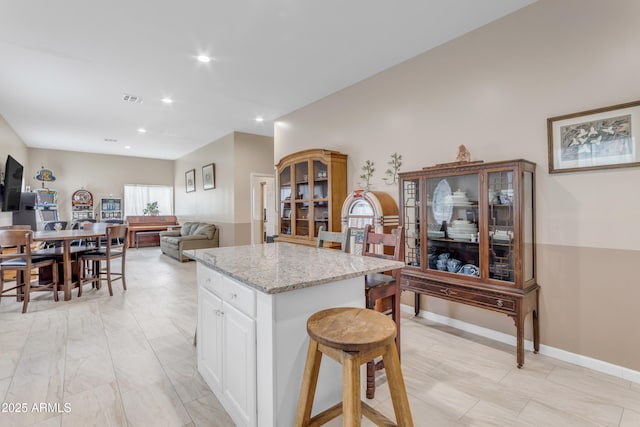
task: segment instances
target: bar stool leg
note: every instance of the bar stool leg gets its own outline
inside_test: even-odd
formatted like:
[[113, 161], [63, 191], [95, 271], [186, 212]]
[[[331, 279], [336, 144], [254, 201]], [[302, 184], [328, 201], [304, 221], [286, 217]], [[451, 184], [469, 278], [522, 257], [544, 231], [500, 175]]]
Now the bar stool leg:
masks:
[[394, 342], [386, 346], [386, 350], [383, 356], [383, 360], [395, 414], [398, 427], [413, 427], [413, 422], [400, 365], [397, 349]]
[[342, 362], [343, 368], [343, 426], [352, 426], [357, 427], [361, 426], [362, 410], [360, 400], [360, 362], [357, 353], [355, 355], [347, 352], [343, 352], [343, 358]]
[[318, 344], [315, 340], [310, 339], [305, 365], [302, 382], [295, 422], [295, 427], [305, 427], [309, 425], [311, 414], [319, 373], [322, 354], [318, 349]]

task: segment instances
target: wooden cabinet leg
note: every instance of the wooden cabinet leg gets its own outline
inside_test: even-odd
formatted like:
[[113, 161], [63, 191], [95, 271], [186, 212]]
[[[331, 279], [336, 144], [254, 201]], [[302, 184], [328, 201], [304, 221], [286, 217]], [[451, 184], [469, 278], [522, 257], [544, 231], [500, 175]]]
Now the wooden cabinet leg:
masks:
[[514, 319], [516, 325], [517, 339], [517, 367], [522, 368], [524, 361], [524, 315], [520, 309]]
[[538, 354], [539, 348], [539, 332], [540, 334], [539, 327], [539, 290], [536, 290], [535, 301], [535, 308], [532, 313], [533, 317], [533, 329], [534, 349], [534, 353]]
[[414, 294], [414, 315], [417, 316], [418, 316], [420, 309], [420, 293], [416, 292]]

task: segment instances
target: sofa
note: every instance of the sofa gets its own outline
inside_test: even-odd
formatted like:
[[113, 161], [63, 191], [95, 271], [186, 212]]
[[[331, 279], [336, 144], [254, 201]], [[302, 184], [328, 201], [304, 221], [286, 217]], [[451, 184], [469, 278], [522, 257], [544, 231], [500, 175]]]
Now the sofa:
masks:
[[215, 225], [201, 222], [184, 222], [179, 230], [163, 231], [159, 232], [160, 240], [160, 245], [162, 253], [182, 262], [188, 261], [191, 259], [183, 255], [184, 250], [211, 248], [219, 247], [219, 230]]

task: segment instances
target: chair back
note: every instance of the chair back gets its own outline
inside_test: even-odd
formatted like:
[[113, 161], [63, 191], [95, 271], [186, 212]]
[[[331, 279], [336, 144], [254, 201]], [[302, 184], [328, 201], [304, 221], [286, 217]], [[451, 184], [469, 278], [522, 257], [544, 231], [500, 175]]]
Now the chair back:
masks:
[[19, 257], [25, 257], [30, 260], [31, 256], [31, 248], [33, 233], [30, 229], [30, 225], [28, 229], [0, 229], [0, 248], [9, 247], [16, 247], [16, 252], [12, 254], [3, 254], [0, 259], [9, 259]]
[[59, 224], [61, 230], [65, 230], [67, 227], [68, 222], [66, 221], [51, 221], [44, 224], [43, 229], [47, 231], [51, 231], [56, 229], [56, 225]]
[[108, 225], [106, 228], [106, 241], [107, 253], [111, 250], [119, 250], [126, 251], [128, 244], [127, 235], [128, 229], [127, 225], [115, 225]]
[[404, 261], [404, 236], [403, 227], [401, 226], [393, 230], [391, 234], [376, 233], [372, 231], [372, 226], [368, 223], [365, 227], [364, 233], [362, 255], [399, 261]]
[[349, 228], [343, 233], [339, 232], [330, 232], [324, 230], [324, 226], [320, 226], [318, 233], [317, 242], [317, 247], [322, 248], [325, 242], [340, 243], [341, 245], [341, 250], [346, 253], [349, 252], [350, 242], [350, 236], [351, 232]]

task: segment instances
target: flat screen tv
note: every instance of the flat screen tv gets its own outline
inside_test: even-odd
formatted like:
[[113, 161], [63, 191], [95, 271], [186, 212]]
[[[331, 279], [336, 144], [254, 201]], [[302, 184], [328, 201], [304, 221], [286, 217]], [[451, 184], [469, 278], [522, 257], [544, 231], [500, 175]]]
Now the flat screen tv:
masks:
[[15, 211], [19, 210], [23, 175], [23, 166], [10, 155], [7, 158], [4, 173], [4, 183], [2, 202], [2, 211]]

